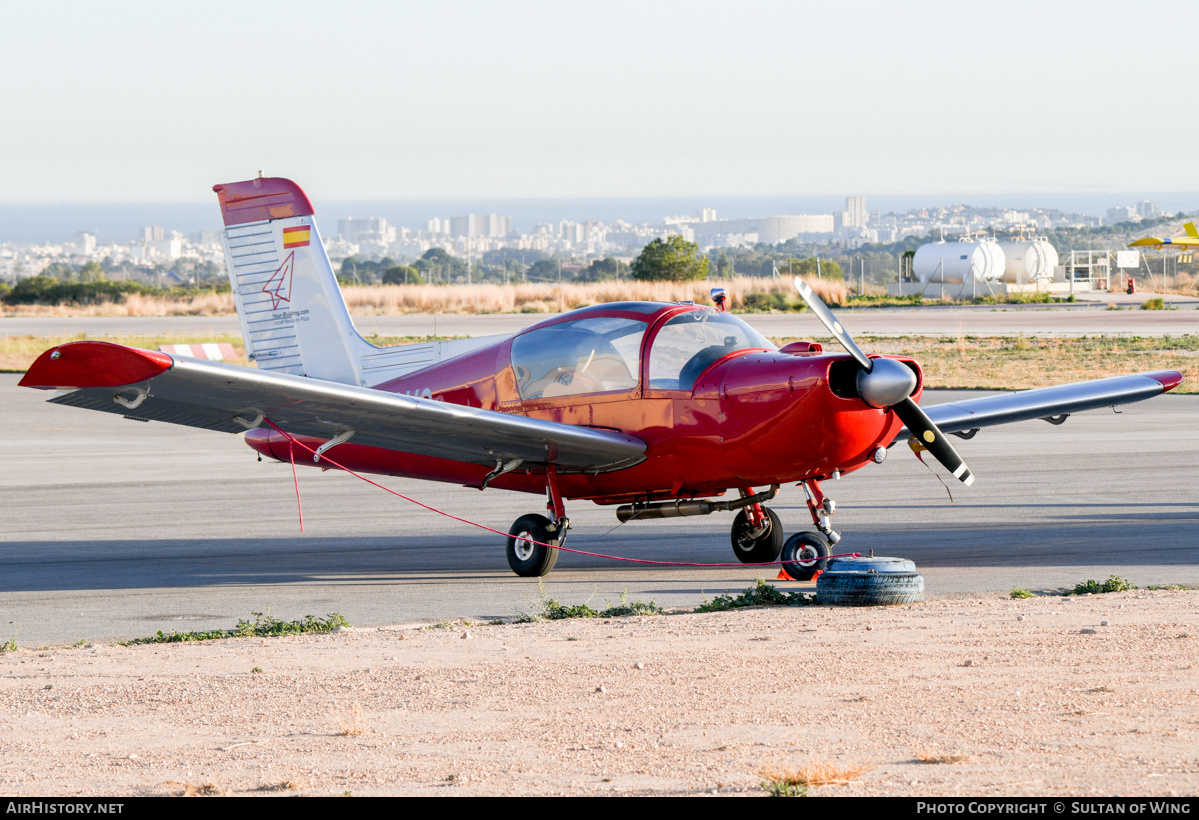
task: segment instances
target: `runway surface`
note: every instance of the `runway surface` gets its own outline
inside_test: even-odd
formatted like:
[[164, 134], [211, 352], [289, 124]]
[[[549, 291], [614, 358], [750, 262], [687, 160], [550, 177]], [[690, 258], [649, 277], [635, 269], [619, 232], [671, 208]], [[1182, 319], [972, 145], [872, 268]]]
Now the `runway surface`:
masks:
[[[838, 315], [856, 336], [881, 335], [983, 336], [1180, 335], [1199, 333], [1199, 311], [1194, 308], [1162, 311], [1112, 310], [1081, 304], [1068, 307], [938, 307], [915, 309], [877, 309], [837, 310]], [[85, 334], [89, 336], [185, 334], [189, 336], [240, 334], [236, 316], [218, 317], [150, 317], [0, 318], [0, 333], [13, 336], [66, 336]], [[513, 333], [547, 318], [551, 314], [491, 314], [483, 315], [456, 315], [354, 316], [355, 325], [364, 336], [476, 336]], [[745, 314], [742, 318], [770, 337], [798, 336], [818, 340], [829, 338], [827, 332], [811, 312], [788, 314]]]
[[[300, 471], [305, 531], [300, 532], [289, 465], [257, 461], [239, 437], [49, 405], [43, 392], [16, 388], [17, 375], [2, 374], [0, 384], [4, 469], [0, 473], [0, 638], [28, 646], [227, 627], [257, 611], [288, 618], [339, 612], [359, 626], [512, 616], [537, 609], [542, 596], [599, 607], [623, 594], [667, 606], [689, 606], [778, 574], [776, 568], [660, 568], [565, 554], [546, 581], [516, 578], [506, 566], [502, 538], [429, 513], [336, 472]], [[1118, 574], [1139, 585], [1199, 582], [1199, 396], [1166, 396], [1124, 408], [1077, 415], [1059, 427], [1035, 421], [990, 430], [956, 444], [979, 479], [971, 489], [952, 483], [953, 503], [937, 478], [901, 445], [881, 464], [824, 485], [839, 506], [833, 524], [845, 534], [842, 548], [911, 558], [923, 573], [929, 595], [1007, 593], [1014, 585], [1040, 590]], [[730, 562], [729, 514], [617, 525], [613, 511], [580, 501], [567, 507], [575, 526], [566, 546], [626, 556], [678, 561]], [[432, 505], [506, 531], [513, 519], [544, 506], [541, 497], [389, 479], [386, 484]], [[799, 489], [785, 486], [774, 505], [788, 532], [812, 527]], [[954, 393], [930, 391], [925, 404], [949, 400]]]

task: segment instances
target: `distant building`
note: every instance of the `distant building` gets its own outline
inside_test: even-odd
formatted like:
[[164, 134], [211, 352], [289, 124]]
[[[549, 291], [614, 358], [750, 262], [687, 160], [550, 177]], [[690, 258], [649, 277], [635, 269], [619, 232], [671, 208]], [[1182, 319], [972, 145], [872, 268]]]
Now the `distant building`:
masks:
[[489, 237], [495, 238], [505, 237], [511, 234], [511, 217], [494, 214], [484, 215], [469, 214], [464, 216], [451, 217], [447, 220], [441, 220], [442, 225], [452, 238], [464, 238]]
[[351, 218], [338, 220], [338, 231], [340, 238], [344, 241], [358, 243], [369, 243], [379, 245], [388, 245], [396, 241], [396, 228], [388, 223], [386, 219], [373, 217], [367, 218]]
[[1154, 219], [1162, 215], [1162, 212], [1159, 203], [1150, 201], [1141, 201], [1136, 207], [1137, 212], [1142, 219]]
[[831, 235], [834, 230], [834, 217], [830, 214], [820, 215], [784, 215], [760, 218], [721, 220], [690, 224], [696, 240], [702, 248], [731, 246], [729, 237], [755, 235], [757, 242], [772, 244], [811, 235]]
[[866, 208], [866, 198], [858, 196], [846, 197], [845, 226], [849, 228], [861, 228], [866, 226], [868, 219], [868, 212]]
[[1109, 208], [1106, 213], [1106, 216], [1108, 224], [1115, 224], [1120, 222], [1137, 221], [1141, 218], [1136, 207], [1130, 206]]

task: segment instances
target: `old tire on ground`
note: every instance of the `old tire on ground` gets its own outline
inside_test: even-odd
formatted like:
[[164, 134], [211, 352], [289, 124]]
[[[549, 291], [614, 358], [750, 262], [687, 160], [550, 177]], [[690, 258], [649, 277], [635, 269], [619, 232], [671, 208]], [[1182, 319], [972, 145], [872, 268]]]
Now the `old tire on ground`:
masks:
[[524, 577], [539, 577], [548, 574], [554, 566], [559, 555], [559, 549], [544, 546], [545, 543], [557, 543], [557, 536], [550, 533], [551, 521], [538, 513], [521, 516], [510, 528], [506, 551], [508, 562], [512, 570], [518, 575]]
[[791, 578], [798, 581], [808, 581], [819, 571], [826, 571], [832, 549], [828, 541], [820, 532], [800, 532], [791, 536], [784, 544], [781, 556], [783, 562], [782, 567]]
[[731, 529], [731, 541], [734, 553], [740, 562], [750, 564], [772, 562], [778, 560], [783, 547], [784, 535], [780, 520], [773, 510], [762, 507], [767, 516], [765, 530], [755, 534], [745, 510], [738, 511]]
[[895, 558], [841, 558], [830, 561], [828, 569], [817, 578], [817, 602], [824, 605], [841, 606], [869, 606], [919, 603], [923, 601], [924, 583], [923, 576], [915, 571], [915, 565], [911, 561]]

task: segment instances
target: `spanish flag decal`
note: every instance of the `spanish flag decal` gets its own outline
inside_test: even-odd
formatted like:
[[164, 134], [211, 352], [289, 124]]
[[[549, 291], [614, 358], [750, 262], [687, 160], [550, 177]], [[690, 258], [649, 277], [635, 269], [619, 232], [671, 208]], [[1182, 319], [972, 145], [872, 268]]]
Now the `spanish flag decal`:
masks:
[[310, 242], [310, 226], [298, 226], [283, 228], [283, 245], [284, 249], [308, 246]]

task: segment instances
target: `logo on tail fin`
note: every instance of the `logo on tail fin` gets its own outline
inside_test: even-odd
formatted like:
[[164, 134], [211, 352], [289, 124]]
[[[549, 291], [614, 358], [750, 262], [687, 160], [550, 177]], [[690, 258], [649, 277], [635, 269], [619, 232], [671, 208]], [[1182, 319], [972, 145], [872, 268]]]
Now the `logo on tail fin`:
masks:
[[272, 309], [277, 310], [282, 303], [290, 303], [290, 295], [294, 254], [294, 250], [284, 261], [262, 288], [262, 292], [266, 293], [272, 297]]

